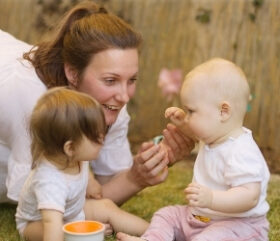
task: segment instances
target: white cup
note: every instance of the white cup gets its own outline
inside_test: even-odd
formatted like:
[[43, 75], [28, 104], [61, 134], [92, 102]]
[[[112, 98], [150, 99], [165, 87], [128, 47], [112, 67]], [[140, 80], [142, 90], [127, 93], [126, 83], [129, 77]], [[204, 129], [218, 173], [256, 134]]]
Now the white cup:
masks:
[[95, 221], [75, 221], [77, 222], [72, 222], [68, 223], [63, 226], [64, 238], [65, 241], [104, 241], [104, 237], [105, 225], [99, 222]]

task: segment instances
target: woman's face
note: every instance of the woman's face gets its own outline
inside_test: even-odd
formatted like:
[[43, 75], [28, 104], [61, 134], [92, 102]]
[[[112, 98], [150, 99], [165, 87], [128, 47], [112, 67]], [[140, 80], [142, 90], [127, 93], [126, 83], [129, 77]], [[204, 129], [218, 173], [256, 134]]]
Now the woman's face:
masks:
[[137, 49], [108, 49], [93, 56], [89, 64], [84, 71], [81, 82], [76, 86], [77, 90], [81, 91], [90, 95], [96, 99], [102, 106], [104, 112], [107, 125], [112, 125], [116, 120], [119, 113], [122, 108], [133, 96], [135, 92], [138, 69], [138, 53]]

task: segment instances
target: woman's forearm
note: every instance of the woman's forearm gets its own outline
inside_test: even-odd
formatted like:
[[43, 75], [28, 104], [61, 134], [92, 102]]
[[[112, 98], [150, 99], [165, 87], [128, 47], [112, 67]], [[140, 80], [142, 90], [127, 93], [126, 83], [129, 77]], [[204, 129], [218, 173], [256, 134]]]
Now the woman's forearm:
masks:
[[142, 190], [143, 189], [141, 186], [137, 185], [132, 176], [130, 169], [121, 172], [116, 175], [109, 180], [109, 181], [102, 185], [102, 190], [103, 198], [108, 198], [115, 202], [118, 206], [122, 204], [129, 199], [138, 192]]
[[107, 182], [103, 184], [102, 189], [102, 193], [104, 198], [108, 198], [112, 200], [117, 204], [120, 205], [145, 187], [150, 186], [156, 185], [163, 182], [167, 178], [168, 174], [168, 170], [166, 167], [168, 163], [168, 158], [167, 158], [164, 150], [160, 150], [160, 147], [151, 143], [143, 143], [138, 153], [134, 156], [133, 163], [130, 169], [125, 170], [114, 176]]

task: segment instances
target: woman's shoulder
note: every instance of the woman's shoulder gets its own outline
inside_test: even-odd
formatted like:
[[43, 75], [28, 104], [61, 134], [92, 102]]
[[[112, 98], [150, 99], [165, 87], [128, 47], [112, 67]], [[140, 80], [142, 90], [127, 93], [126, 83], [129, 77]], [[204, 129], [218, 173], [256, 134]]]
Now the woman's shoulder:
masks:
[[17, 62], [17, 60], [22, 58], [23, 54], [24, 53], [30, 51], [30, 50], [33, 46], [18, 39], [6, 32], [0, 30], [0, 50], [1, 54], [0, 59], [0, 66], [1, 70], [6, 68]]
[[[14, 91], [24, 86], [28, 88], [33, 88], [37, 87], [41, 88], [44, 86], [38, 77], [35, 71], [33, 66], [27, 61], [23, 59], [23, 54], [29, 51], [33, 46], [26, 43], [18, 39], [6, 32], [0, 30], [0, 53], [1, 51], [0, 60], [0, 86], [5, 86], [7, 89], [11, 84], [14, 89]], [[16, 89], [13, 85], [17, 85]]]
[[5, 32], [0, 29], [0, 42], [1, 56], [15, 56], [19, 53], [26, 51], [29, 51], [32, 47], [33, 46], [15, 37], [7, 32]]

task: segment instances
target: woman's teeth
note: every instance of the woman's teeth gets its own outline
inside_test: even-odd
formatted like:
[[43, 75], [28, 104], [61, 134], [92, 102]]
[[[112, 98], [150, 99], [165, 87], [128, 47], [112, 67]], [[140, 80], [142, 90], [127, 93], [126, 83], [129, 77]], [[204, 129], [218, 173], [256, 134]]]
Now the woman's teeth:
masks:
[[113, 110], [119, 110], [120, 108], [120, 107], [108, 105], [103, 105], [106, 109]]

